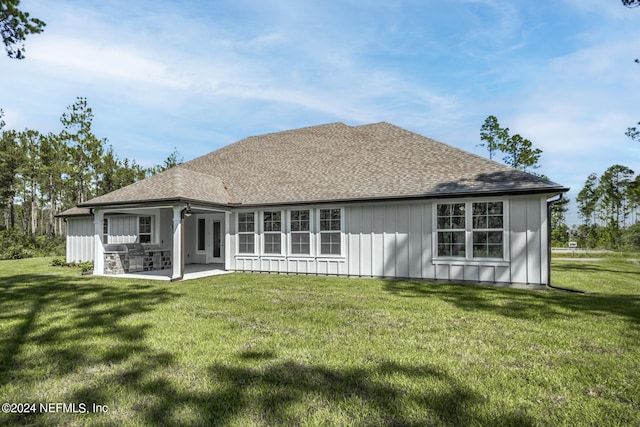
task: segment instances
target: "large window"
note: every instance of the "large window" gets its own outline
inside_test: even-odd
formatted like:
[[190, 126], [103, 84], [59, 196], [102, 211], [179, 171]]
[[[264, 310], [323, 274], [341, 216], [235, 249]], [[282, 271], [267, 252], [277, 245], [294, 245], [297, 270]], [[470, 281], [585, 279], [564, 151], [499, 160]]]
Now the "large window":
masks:
[[255, 252], [255, 223], [254, 212], [249, 213], [239, 213], [238, 218], [238, 227], [239, 249], [239, 253], [252, 254]]
[[[465, 203], [450, 203], [436, 204], [437, 256], [442, 257], [481, 258], [504, 258], [504, 202], [469, 202]], [[467, 241], [472, 242], [472, 248], [467, 247]]]
[[341, 209], [337, 208], [333, 208], [331, 209], [320, 209], [320, 254], [325, 255], [341, 255]]
[[466, 216], [464, 203], [454, 203], [450, 204], [437, 204], [437, 255], [443, 257], [465, 257], [466, 246], [465, 241]]
[[310, 254], [310, 210], [295, 210], [291, 212], [290, 226], [291, 232], [291, 254], [303, 254], [307, 255]]
[[263, 212], [264, 240], [264, 254], [281, 254], [282, 228], [282, 215], [281, 211]]
[[486, 258], [503, 258], [504, 254], [504, 244], [503, 246], [504, 232], [503, 202], [477, 202], [473, 204], [473, 257]]
[[139, 243], [152, 243], [153, 239], [153, 232], [152, 234], [153, 226], [153, 216], [139, 216], [139, 225], [138, 229]]

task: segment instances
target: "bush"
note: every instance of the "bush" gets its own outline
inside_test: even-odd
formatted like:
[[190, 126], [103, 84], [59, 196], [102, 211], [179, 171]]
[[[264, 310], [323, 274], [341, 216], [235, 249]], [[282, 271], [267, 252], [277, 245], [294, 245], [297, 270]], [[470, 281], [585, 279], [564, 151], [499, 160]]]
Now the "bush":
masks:
[[68, 266], [65, 259], [60, 257], [55, 257], [51, 262], [51, 266], [56, 267], [63, 267]]
[[93, 271], [94, 270], [94, 266], [93, 262], [89, 261], [87, 262], [83, 262], [79, 264], [78, 265], [81, 270], [82, 274], [86, 274]]

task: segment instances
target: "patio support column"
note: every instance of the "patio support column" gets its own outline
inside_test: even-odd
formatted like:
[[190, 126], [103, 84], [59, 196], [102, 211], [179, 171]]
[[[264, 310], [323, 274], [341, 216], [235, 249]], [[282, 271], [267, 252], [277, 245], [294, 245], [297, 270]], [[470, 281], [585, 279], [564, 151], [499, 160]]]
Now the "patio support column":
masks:
[[[230, 223], [232, 219], [230, 212], [225, 212], [224, 242], [225, 242], [224, 251], [224, 269], [227, 270], [231, 268], [231, 246], [230, 227]], [[235, 264], [233, 267], [235, 268]]]
[[182, 206], [173, 206], [173, 236], [172, 259], [172, 273], [171, 280], [179, 280], [183, 278], [184, 265], [183, 248], [182, 241], [183, 243], [183, 233]]
[[104, 275], [104, 249], [102, 239], [102, 237], [104, 230], [103, 226], [104, 222], [104, 212], [100, 210], [94, 210], [94, 268], [93, 275]]

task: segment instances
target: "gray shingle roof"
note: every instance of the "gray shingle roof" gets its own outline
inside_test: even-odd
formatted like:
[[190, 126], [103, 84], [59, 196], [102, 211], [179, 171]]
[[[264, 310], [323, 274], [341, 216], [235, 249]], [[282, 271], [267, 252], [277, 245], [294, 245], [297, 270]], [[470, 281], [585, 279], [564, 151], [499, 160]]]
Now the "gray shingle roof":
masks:
[[258, 205], [396, 198], [431, 197], [446, 197], [471, 194], [532, 193], [546, 193], [553, 194], [568, 190], [559, 185], [384, 122], [369, 125], [353, 126], [337, 123], [250, 137], [198, 158], [145, 180], [89, 201], [81, 206], [86, 206], [166, 200], [193, 200], [222, 205]]

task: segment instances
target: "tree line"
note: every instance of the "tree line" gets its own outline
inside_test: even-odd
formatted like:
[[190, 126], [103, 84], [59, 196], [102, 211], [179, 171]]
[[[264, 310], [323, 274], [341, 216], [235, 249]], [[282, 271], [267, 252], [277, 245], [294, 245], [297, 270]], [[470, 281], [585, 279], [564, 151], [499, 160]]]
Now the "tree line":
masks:
[[36, 130], [26, 129], [22, 131], [4, 130], [3, 113], [0, 109], [0, 236], [0, 258], [28, 256], [29, 250], [37, 252], [40, 247], [50, 245], [55, 237], [64, 235], [64, 225], [56, 215], [62, 211], [93, 198], [113, 191], [179, 164], [183, 161], [175, 148], [163, 164], [146, 169], [133, 160], [119, 157], [105, 138], [96, 136], [92, 128], [94, 116], [86, 98], [80, 97], [60, 116], [61, 130], [57, 133], [42, 133]]
[[638, 223], [637, 211], [640, 206], [640, 175], [634, 175], [634, 171], [624, 165], [613, 165], [599, 176], [594, 173], [590, 174], [576, 199], [579, 215], [583, 222], [569, 231], [569, 236], [577, 242], [579, 246], [587, 248], [600, 248], [617, 250], [622, 249], [640, 250], [640, 223]]
[[[571, 228], [566, 224], [566, 214], [570, 200], [565, 197], [553, 205], [551, 218], [552, 232], [552, 245], [566, 247], [569, 241], [576, 241], [579, 247], [618, 250], [624, 249], [640, 250], [640, 224], [638, 220], [637, 212], [640, 207], [640, 175], [636, 175], [629, 167], [614, 164], [599, 176], [593, 173], [588, 177], [583, 188], [576, 198], [578, 213], [583, 222]], [[538, 169], [542, 150], [534, 147], [531, 141], [519, 135], [510, 135], [510, 129], [502, 127], [495, 116], [488, 116], [480, 130], [480, 146], [486, 148], [491, 159], [502, 153], [504, 163], [515, 168], [531, 173], [533, 169]], [[633, 134], [627, 133], [632, 140], [640, 140], [640, 132]]]

